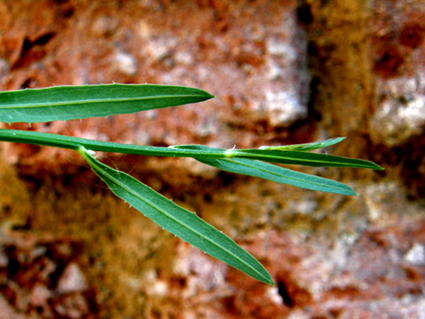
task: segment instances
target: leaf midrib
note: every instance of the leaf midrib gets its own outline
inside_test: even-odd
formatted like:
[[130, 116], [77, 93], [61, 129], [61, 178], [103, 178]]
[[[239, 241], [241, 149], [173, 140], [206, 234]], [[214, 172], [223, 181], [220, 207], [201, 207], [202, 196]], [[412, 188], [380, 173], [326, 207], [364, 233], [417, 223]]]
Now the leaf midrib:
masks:
[[47, 107], [51, 107], [69, 105], [89, 104], [104, 103], [117, 102], [140, 101], [152, 99], [170, 99], [190, 97], [198, 97], [202, 98], [202, 95], [193, 95], [187, 94], [185, 95], [169, 95], [153, 96], [149, 96], [130, 98], [125, 98], [103, 99], [95, 99], [81, 100], [70, 102], [69, 101], [63, 102], [52, 102], [24, 104], [16, 104], [8, 106], [1, 106], [0, 104], [0, 109], [5, 110], [20, 108], [28, 108]]

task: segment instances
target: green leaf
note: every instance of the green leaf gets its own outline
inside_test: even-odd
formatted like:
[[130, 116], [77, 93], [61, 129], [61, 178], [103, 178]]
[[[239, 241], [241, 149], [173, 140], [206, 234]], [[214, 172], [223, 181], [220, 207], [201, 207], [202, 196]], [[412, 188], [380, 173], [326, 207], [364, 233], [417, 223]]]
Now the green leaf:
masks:
[[309, 151], [313, 150], [330, 146], [338, 143], [344, 140], [346, 138], [344, 137], [337, 137], [339, 138], [334, 138], [323, 141], [310, 143], [300, 144], [289, 145], [279, 146], [262, 146], [258, 149], [267, 150], [282, 150], [289, 151], [287, 150], [305, 151]]
[[204, 101], [213, 97], [211, 94], [199, 89], [177, 86], [154, 85], [146, 84], [139, 85], [121, 84], [108, 84], [104, 85], [61, 86], [38, 89], [28, 89], [16, 91], [8, 91], [0, 92], [0, 121], [8, 123], [21, 122], [29, 123], [62, 120], [80, 119], [94, 117], [104, 117], [119, 114], [125, 114]]
[[[242, 174], [261, 178], [284, 184], [290, 185], [311, 190], [347, 195], [356, 195], [356, 193], [348, 186], [338, 182], [320, 177], [299, 172], [255, 160], [241, 159], [215, 159], [195, 158], [200, 162], [229, 172]], [[208, 147], [200, 145], [183, 145], [178, 148], [191, 149], [208, 149]]]
[[366, 160], [356, 159], [332, 155], [315, 153], [311, 153], [303, 151], [266, 150], [258, 149], [243, 149], [239, 150], [233, 149], [235, 150], [227, 150], [225, 153], [226, 157], [231, 158], [237, 158], [258, 159], [264, 161], [273, 163], [319, 167], [341, 167], [364, 168], [379, 170], [383, 170], [383, 168], [372, 162]]
[[113, 169], [98, 161], [82, 146], [77, 150], [86, 160], [95, 173], [106, 183], [113, 193], [127, 202], [163, 228], [205, 252], [256, 279], [262, 282], [274, 285], [270, 276], [263, 266], [251, 255], [239, 246], [231, 239], [205, 222], [194, 213], [187, 211], [127, 174]]
[[[212, 148], [201, 145], [177, 145], [172, 147], [172, 148], [181, 150], [196, 151], [204, 158], [203, 154], [211, 153], [215, 155], [208, 158], [223, 158], [223, 156], [217, 156], [222, 150], [224, 157], [230, 159], [238, 158], [242, 158], [254, 160], [260, 160], [266, 162], [282, 164], [288, 164], [321, 167], [343, 167], [366, 168], [381, 170], [383, 170], [383, 168], [376, 164], [367, 160], [355, 159], [326, 154], [310, 153], [302, 151], [293, 151], [253, 149], [230, 149], [226, 150], [217, 148]], [[197, 158], [196, 154], [189, 157]]]
[[356, 193], [348, 186], [338, 182], [320, 177], [299, 172], [266, 163], [260, 161], [243, 159], [210, 159], [197, 159], [202, 163], [210, 165], [226, 171], [257, 177], [276, 182], [290, 185], [311, 190], [347, 195], [356, 195]]

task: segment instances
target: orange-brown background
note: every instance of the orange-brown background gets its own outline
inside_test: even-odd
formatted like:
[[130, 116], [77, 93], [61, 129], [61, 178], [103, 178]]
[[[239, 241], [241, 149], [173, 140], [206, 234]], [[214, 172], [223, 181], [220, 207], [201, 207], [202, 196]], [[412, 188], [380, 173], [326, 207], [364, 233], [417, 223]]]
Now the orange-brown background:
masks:
[[349, 169], [303, 169], [308, 172], [346, 182], [360, 194], [356, 198], [306, 191], [261, 180], [219, 172], [186, 159], [172, 159], [100, 154], [102, 160], [131, 174], [225, 232], [258, 258], [270, 272], [278, 286], [270, 288], [207, 256], [164, 231], [112, 195], [73, 152], [44, 147], [2, 143], [0, 167], [1, 248], [0, 253], [0, 314], [5, 318], [271, 318], [385, 318], [390, 315], [408, 318], [424, 313], [425, 252], [424, 181], [425, 74], [424, 69], [425, 4], [421, 1], [282, 0], [268, 1], [181, 0], [99, 1], [71, 0], [1, 0], [0, 5], [0, 90], [105, 83], [152, 83], [185, 85], [203, 88], [218, 97], [205, 103], [130, 115], [74, 121], [3, 126], [135, 144], [164, 146], [190, 143], [229, 148], [305, 142], [346, 135], [347, 140], [327, 151], [335, 154], [373, 160], [386, 168], [383, 172]]

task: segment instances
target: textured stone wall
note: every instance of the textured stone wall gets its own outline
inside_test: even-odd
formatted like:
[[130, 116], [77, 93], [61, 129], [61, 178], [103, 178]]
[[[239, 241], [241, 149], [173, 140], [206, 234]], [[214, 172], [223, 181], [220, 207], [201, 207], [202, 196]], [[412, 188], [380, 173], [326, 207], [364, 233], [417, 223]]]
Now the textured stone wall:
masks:
[[0, 277], [0, 316], [6, 318], [293, 318], [410, 318], [424, 314], [425, 248], [424, 189], [424, 68], [425, 4], [421, 1], [362, 1], [305, 0], [235, 1], [213, 0], [170, 1], [0, 0], [0, 90], [8, 90], [66, 84], [123, 83], [153, 83], [187, 85], [202, 88], [218, 97], [205, 103], [106, 118], [47, 123], [2, 125], [6, 128], [32, 130], [144, 145], [165, 145], [195, 143], [227, 148], [306, 142], [346, 135], [347, 140], [327, 152], [372, 160], [387, 168], [382, 172], [348, 169], [308, 169], [304, 171], [347, 183], [360, 194], [355, 197], [318, 193], [218, 171], [187, 160], [99, 154], [100, 159], [131, 174], [228, 234], [265, 264], [277, 285], [268, 287], [215, 260], [164, 231], [112, 195], [74, 152], [2, 142], [0, 168]]

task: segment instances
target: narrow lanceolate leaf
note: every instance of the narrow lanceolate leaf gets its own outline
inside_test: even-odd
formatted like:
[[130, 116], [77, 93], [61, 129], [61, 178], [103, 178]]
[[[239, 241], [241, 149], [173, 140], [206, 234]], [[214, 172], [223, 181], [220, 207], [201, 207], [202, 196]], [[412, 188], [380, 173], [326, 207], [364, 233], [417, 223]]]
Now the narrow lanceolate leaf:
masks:
[[205, 222], [193, 213], [190, 212], [177, 205], [127, 174], [113, 169], [96, 160], [85, 148], [81, 146], [77, 150], [86, 160], [95, 173], [106, 183], [113, 193], [127, 202], [163, 228], [214, 257], [245, 273], [262, 282], [269, 284], [273, 284], [271, 277], [262, 265], [251, 255], [240, 247], [232, 240], [221, 232]]
[[[284, 184], [290, 185], [311, 190], [347, 195], [356, 195], [356, 193], [348, 186], [338, 182], [320, 177], [299, 172], [255, 160], [243, 159], [233, 158], [235, 159], [215, 159], [195, 158], [199, 161], [205, 164], [216, 167], [222, 170], [261, 178]], [[200, 145], [186, 145], [179, 147], [185, 149], [208, 149], [208, 147]]]
[[344, 167], [365, 168], [383, 170], [383, 168], [372, 162], [365, 160], [342, 157], [333, 155], [313, 153], [302, 151], [295, 151], [252, 149], [230, 149], [226, 150], [217, 148], [212, 148], [201, 145], [177, 145], [172, 147], [174, 149], [198, 152], [201, 156], [194, 155], [189, 157], [200, 158], [206, 158], [202, 154], [212, 152], [215, 154], [222, 151], [224, 156], [214, 156], [214, 158], [224, 158], [233, 159], [237, 158], [242, 159], [259, 160], [267, 162], [282, 164], [289, 164], [320, 167]]
[[309, 151], [321, 148], [324, 148], [338, 143], [344, 140], [346, 138], [344, 137], [337, 137], [339, 138], [334, 138], [323, 141], [310, 143], [300, 144], [289, 145], [279, 146], [262, 146], [258, 149], [267, 150], [284, 150]]
[[243, 159], [210, 159], [198, 159], [198, 161], [208, 165], [216, 167], [225, 171], [242, 174], [250, 176], [258, 177], [280, 183], [294, 186], [311, 190], [347, 195], [356, 195], [356, 193], [348, 186], [338, 182], [320, 177], [299, 172], [266, 163], [260, 161]]
[[303, 151], [267, 150], [257, 149], [243, 149], [239, 150], [236, 149], [232, 150], [227, 150], [225, 153], [226, 157], [231, 158], [236, 158], [259, 159], [266, 162], [295, 165], [300, 165], [318, 167], [341, 167], [364, 168], [383, 170], [383, 168], [372, 162], [365, 160], [343, 157], [332, 155], [315, 153], [311, 153]]
[[61, 86], [38, 89], [28, 89], [16, 91], [8, 91], [0, 92], [0, 122], [12, 123], [17, 122], [25, 122], [29, 123], [62, 120], [80, 119], [92, 117], [104, 117], [112, 115], [133, 113], [148, 110], [199, 102], [212, 98], [212, 95], [200, 89], [176, 86], [156, 85], [143, 84], [139, 85], [123, 84], [108, 84], [104, 85]]

